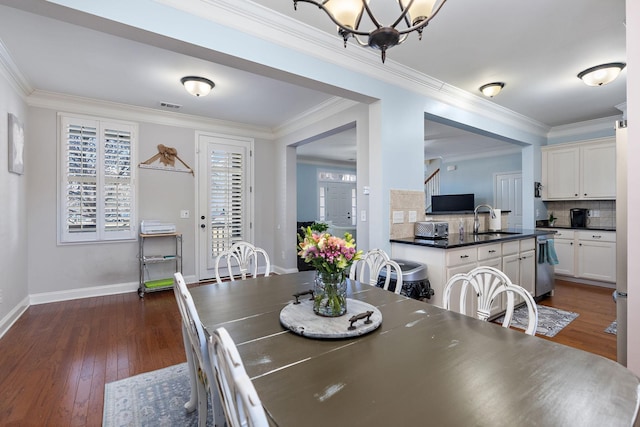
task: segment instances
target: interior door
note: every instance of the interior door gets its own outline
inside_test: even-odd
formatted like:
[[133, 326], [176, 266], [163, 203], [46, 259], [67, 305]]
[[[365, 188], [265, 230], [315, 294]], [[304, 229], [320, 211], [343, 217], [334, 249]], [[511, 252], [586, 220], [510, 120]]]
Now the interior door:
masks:
[[522, 173], [499, 173], [494, 175], [494, 208], [505, 210], [510, 210], [511, 212], [508, 216], [508, 228], [522, 229]]
[[331, 221], [333, 225], [344, 227], [352, 227], [355, 221], [352, 201], [356, 185], [351, 183], [325, 182], [320, 184], [324, 188], [325, 200], [325, 221]]
[[[215, 278], [215, 263], [217, 255], [238, 241], [253, 241], [251, 226], [252, 219], [251, 174], [251, 140], [229, 138], [205, 134], [199, 134], [198, 139], [198, 222], [199, 226], [197, 234], [198, 262], [198, 280], [205, 280]], [[226, 267], [221, 269], [221, 276], [229, 276]]]

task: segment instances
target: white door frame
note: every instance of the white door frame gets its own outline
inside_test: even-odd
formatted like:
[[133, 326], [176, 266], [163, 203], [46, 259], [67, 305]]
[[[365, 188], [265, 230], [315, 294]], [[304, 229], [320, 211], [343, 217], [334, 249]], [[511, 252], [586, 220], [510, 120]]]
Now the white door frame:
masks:
[[200, 228], [204, 221], [200, 219], [204, 215], [207, 222], [209, 214], [206, 207], [208, 200], [207, 193], [209, 176], [208, 175], [206, 154], [207, 150], [202, 148], [211, 143], [216, 144], [244, 147], [248, 146], [249, 154], [246, 164], [248, 174], [247, 185], [249, 189], [245, 199], [246, 203], [244, 212], [247, 218], [247, 225], [244, 231], [244, 240], [254, 243], [254, 233], [253, 229], [254, 219], [254, 194], [252, 190], [254, 186], [254, 163], [252, 154], [254, 150], [254, 139], [246, 138], [228, 135], [197, 131], [195, 137], [196, 167], [195, 215], [194, 217], [195, 229], [194, 250], [195, 258], [195, 275], [197, 280], [211, 279], [203, 276], [209, 254], [204, 253], [207, 244], [206, 233], [207, 228]]

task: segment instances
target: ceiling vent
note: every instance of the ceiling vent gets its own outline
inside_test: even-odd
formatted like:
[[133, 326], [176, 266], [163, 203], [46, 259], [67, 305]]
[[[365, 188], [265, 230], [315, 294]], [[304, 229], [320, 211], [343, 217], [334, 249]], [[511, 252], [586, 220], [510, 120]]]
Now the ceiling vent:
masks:
[[160, 106], [164, 108], [171, 109], [176, 109], [176, 110], [181, 108], [181, 105], [171, 103], [167, 102], [160, 102]]

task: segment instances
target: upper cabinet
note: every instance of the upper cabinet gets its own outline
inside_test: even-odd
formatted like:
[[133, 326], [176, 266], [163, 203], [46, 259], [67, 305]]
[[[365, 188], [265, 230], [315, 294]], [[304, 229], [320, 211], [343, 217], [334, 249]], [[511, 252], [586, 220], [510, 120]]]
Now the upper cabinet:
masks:
[[606, 138], [584, 142], [542, 147], [542, 197], [546, 200], [597, 200], [616, 199], [616, 147], [615, 138]]

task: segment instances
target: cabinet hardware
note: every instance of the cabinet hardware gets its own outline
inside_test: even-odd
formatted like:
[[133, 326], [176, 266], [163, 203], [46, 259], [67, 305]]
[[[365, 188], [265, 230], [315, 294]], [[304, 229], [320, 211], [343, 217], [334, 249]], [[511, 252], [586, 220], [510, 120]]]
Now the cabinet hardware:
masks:
[[495, 250], [490, 250], [487, 252], [491, 253], [495, 253], [497, 251]]
[[597, 239], [599, 239], [603, 236], [599, 235], [592, 235], [592, 238]]
[[465, 258], [469, 258], [469, 255], [461, 255], [460, 258], [464, 259]]

